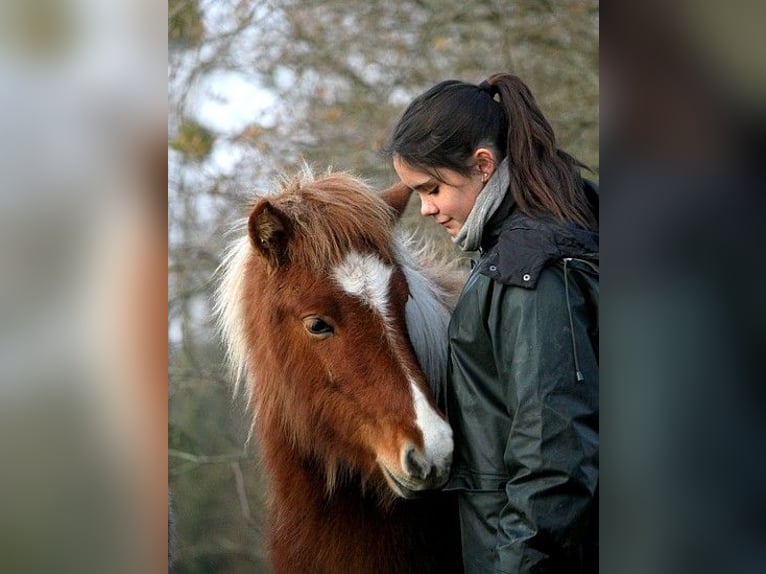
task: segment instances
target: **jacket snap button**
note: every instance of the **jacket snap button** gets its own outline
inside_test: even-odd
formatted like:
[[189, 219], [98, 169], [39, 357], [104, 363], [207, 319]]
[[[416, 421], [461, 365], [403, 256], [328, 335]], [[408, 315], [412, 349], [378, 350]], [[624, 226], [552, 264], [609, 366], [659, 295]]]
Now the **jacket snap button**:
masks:
[[531, 277], [530, 274], [524, 274], [522, 278], [523, 278], [524, 281], [529, 281]]
[[497, 266], [495, 265], [490, 265], [489, 268], [490, 271], [495, 272], [497, 270]]

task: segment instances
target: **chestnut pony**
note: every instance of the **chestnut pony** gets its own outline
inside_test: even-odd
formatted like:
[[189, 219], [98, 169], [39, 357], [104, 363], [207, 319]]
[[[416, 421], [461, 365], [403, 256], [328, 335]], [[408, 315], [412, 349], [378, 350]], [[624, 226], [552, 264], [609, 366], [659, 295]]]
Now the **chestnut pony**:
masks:
[[240, 381], [244, 374], [264, 471], [271, 482], [269, 555], [276, 573], [420, 574], [462, 572], [459, 533], [453, 501], [447, 493], [433, 491], [446, 483], [453, 449], [451, 429], [435, 405], [430, 385], [443, 381], [449, 316], [463, 274], [415, 249], [396, 223], [410, 193], [400, 185], [378, 194], [349, 174], [329, 172], [315, 177], [307, 167], [299, 175], [281, 181], [275, 194], [257, 199], [247, 221], [247, 232], [237, 239], [224, 259], [216, 306], [229, 357]]

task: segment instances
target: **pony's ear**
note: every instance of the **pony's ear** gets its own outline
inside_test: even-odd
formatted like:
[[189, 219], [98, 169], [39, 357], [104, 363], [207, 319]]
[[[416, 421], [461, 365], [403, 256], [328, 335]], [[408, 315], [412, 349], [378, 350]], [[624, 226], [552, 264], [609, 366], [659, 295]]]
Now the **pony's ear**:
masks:
[[400, 182], [380, 192], [381, 196], [388, 205], [390, 206], [401, 216], [407, 207], [408, 201], [413, 190]]
[[287, 262], [288, 244], [290, 233], [290, 226], [289, 219], [266, 199], [260, 199], [249, 216], [248, 225], [248, 231], [251, 242], [257, 253], [261, 254], [274, 269]]

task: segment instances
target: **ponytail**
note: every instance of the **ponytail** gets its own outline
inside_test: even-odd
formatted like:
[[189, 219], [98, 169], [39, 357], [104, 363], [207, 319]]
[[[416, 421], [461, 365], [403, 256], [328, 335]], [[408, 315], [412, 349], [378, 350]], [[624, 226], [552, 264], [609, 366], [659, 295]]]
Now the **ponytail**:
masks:
[[565, 152], [557, 148], [553, 129], [543, 115], [528, 87], [516, 76], [505, 73], [496, 73], [478, 86], [482, 89], [497, 97], [508, 121], [506, 151], [510, 176], [510, 191], [518, 208], [526, 214], [547, 213], [562, 221], [574, 223], [588, 229], [597, 227], [596, 219], [587, 199], [579, 169], [587, 167]]

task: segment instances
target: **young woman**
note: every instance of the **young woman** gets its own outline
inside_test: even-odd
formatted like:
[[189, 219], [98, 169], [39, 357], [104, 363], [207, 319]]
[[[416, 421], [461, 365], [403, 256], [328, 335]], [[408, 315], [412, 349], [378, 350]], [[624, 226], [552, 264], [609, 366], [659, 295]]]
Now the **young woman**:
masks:
[[597, 571], [598, 509], [598, 203], [595, 186], [580, 176], [581, 163], [556, 147], [554, 134], [526, 85], [516, 76], [500, 73], [477, 85], [450, 80], [438, 84], [412, 101], [397, 124], [387, 149], [401, 182], [419, 195], [422, 215], [433, 217], [462, 249], [479, 254], [458, 302], [449, 327], [450, 370], [445, 386], [445, 410], [454, 431], [455, 453], [448, 488], [458, 495], [465, 572], [470, 574], [547, 572], [573, 574]]

